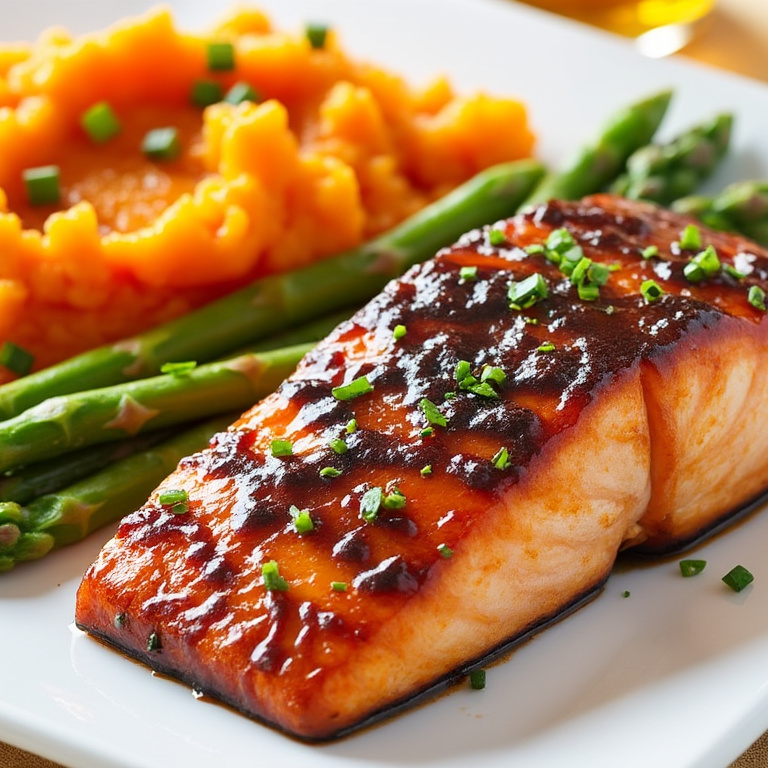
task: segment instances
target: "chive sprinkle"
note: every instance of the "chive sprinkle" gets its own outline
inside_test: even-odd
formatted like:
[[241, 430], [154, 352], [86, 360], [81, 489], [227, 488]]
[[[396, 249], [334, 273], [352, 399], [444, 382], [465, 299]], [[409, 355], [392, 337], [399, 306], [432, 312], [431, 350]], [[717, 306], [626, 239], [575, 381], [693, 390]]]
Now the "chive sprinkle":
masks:
[[229, 104], [238, 105], [244, 102], [250, 102], [257, 103], [260, 99], [260, 95], [249, 83], [241, 81], [236, 83], [227, 91], [222, 100]]
[[654, 245], [650, 245], [643, 249], [641, 253], [642, 259], [648, 260], [658, 256], [659, 252], [658, 246]]
[[498, 469], [503, 470], [508, 469], [511, 465], [509, 458], [509, 452], [506, 447], [502, 447], [492, 458], [492, 465]]
[[34, 356], [23, 348], [9, 341], [5, 341], [0, 348], [0, 364], [13, 373], [19, 376], [24, 376], [29, 373], [34, 363]]
[[404, 494], [399, 489], [395, 488], [392, 492], [386, 495], [383, 499], [382, 503], [385, 508], [390, 509], [403, 509], [406, 505], [407, 500]]
[[420, 433], [421, 438], [422, 437], [429, 437], [433, 435], [435, 430], [431, 427], [427, 427], [423, 429], [422, 429]]
[[691, 282], [699, 282], [707, 277], [711, 277], [719, 273], [721, 269], [721, 263], [715, 247], [710, 244], [707, 248], [697, 254], [684, 268], [684, 276]]
[[743, 279], [746, 275], [742, 272], [737, 269], [732, 265], [728, 264], [724, 264], [722, 268], [724, 273], [737, 280]]
[[432, 474], [432, 464], [428, 464], [421, 468], [420, 473], [421, 477], [426, 477]]
[[470, 688], [474, 690], [483, 690], [486, 686], [486, 672], [483, 668], [470, 671], [469, 676], [469, 680]]
[[451, 558], [453, 554], [453, 550], [445, 543], [441, 543], [437, 548], [439, 555], [443, 558], [447, 559]]
[[650, 279], [643, 282], [640, 287], [640, 291], [646, 302], [646, 303], [650, 303], [660, 298], [664, 292], [662, 288], [654, 280]]
[[624, 598], [628, 598], [630, 596], [630, 592], [628, 590], [624, 590], [622, 593], [622, 597]]
[[172, 161], [178, 158], [181, 152], [181, 146], [179, 138], [178, 131], [175, 127], [164, 127], [151, 130], [146, 133], [143, 139], [141, 147], [142, 152], [150, 159], [158, 161]]
[[594, 284], [578, 284], [577, 289], [579, 298], [584, 301], [597, 301], [599, 298], [599, 286]]
[[697, 575], [703, 571], [706, 565], [706, 561], [698, 559], [688, 559], [680, 561], [679, 565], [682, 577], [691, 577]]
[[407, 333], [407, 329], [405, 325], [401, 324], [397, 324], [393, 330], [393, 340], [397, 341], [404, 337]]
[[756, 285], [754, 285], [749, 288], [748, 297], [748, 302], [754, 307], [762, 311], [766, 311], [766, 303], [765, 305], [766, 294], [764, 290]]
[[508, 290], [508, 298], [510, 302], [510, 307], [517, 310], [527, 308], [548, 297], [548, 289], [546, 281], [540, 273], [535, 273], [522, 280], [511, 283]]
[[465, 266], [461, 268], [459, 274], [461, 280], [468, 282], [474, 281], [477, 279], [478, 267], [476, 266]]
[[271, 441], [270, 449], [272, 457], [287, 457], [293, 455], [293, 447], [291, 442], [287, 440], [277, 439]]
[[495, 228], [491, 228], [488, 232], [488, 238], [489, 242], [492, 246], [497, 247], [504, 245], [506, 242], [506, 236], [504, 231], [500, 229]]
[[121, 123], [107, 101], [101, 101], [87, 109], [82, 115], [80, 119], [81, 125], [92, 141], [98, 144], [105, 143], [117, 135], [121, 129]]
[[331, 581], [331, 589], [336, 592], [346, 592], [348, 588], [347, 582], [337, 581]]
[[545, 253], [545, 248], [543, 244], [531, 244], [533, 245], [525, 246], [524, 251], [529, 255], [534, 255], [541, 254]]
[[212, 71], [229, 71], [234, 69], [235, 65], [235, 50], [233, 44], [228, 42], [209, 42], [206, 48], [206, 59], [208, 69]]
[[196, 361], [184, 361], [182, 362], [171, 362], [165, 363], [161, 366], [160, 371], [163, 374], [175, 376], [183, 376], [188, 374], [197, 367]]
[[351, 434], [357, 431], [357, 423], [356, 419], [352, 418], [347, 423], [345, 428], [347, 433]]
[[341, 475], [342, 471], [334, 467], [330, 466], [326, 466], [319, 471], [319, 475], [324, 478], [335, 478]]
[[373, 391], [374, 387], [364, 375], [353, 380], [347, 384], [332, 389], [332, 396], [338, 400], [344, 401], [352, 399]]
[[306, 533], [314, 529], [314, 525], [308, 509], [300, 509], [294, 505], [290, 505], [289, 512], [293, 521], [295, 530], [300, 534]]
[[185, 514], [188, 510], [188, 494], [186, 490], [180, 489], [173, 489], [161, 492], [158, 496], [158, 502], [165, 508], [174, 514], [179, 515]]
[[679, 242], [680, 248], [692, 250], [701, 248], [702, 244], [700, 231], [698, 227], [692, 224], [688, 224], [681, 234]]
[[330, 448], [337, 454], [341, 455], [345, 454], [348, 450], [348, 446], [346, 442], [339, 438], [333, 438], [328, 443]]
[[193, 105], [199, 108], [204, 108], [222, 100], [222, 87], [217, 81], [201, 79], [196, 81], [193, 85], [190, 94], [190, 100]]
[[439, 411], [436, 405], [427, 398], [423, 398], [420, 402], [420, 407], [426, 418], [429, 424], [433, 424], [444, 427], [447, 427], [447, 417]]
[[326, 25], [317, 23], [308, 23], [305, 28], [305, 34], [308, 41], [313, 49], [321, 49], [325, 47], [328, 33], [328, 28]]
[[377, 518], [383, 499], [383, 491], [381, 487], [373, 487], [366, 491], [360, 499], [359, 513], [361, 518], [367, 522], [372, 523]]
[[262, 564], [261, 568], [263, 585], [269, 591], [286, 591], [290, 588], [288, 582], [279, 573], [279, 568], [276, 561], [272, 560]]
[[30, 205], [49, 205], [59, 203], [61, 195], [60, 188], [60, 171], [57, 165], [50, 165], [25, 169], [22, 175]]
[[556, 348], [554, 343], [550, 342], [543, 342], [537, 349], [538, 352], [553, 352]]
[[753, 574], [743, 566], [737, 565], [722, 578], [723, 582], [736, 592], [740, 592], [755, 579]]

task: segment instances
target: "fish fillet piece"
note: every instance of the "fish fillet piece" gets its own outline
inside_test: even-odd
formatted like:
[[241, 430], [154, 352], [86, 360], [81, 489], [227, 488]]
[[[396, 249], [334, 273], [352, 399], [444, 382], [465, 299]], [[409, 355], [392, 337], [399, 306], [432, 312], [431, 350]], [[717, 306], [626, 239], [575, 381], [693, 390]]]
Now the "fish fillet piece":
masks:
[[[688, 220], [652, 206], [595, 195], [577, 203], [553, 202], [467, 236], [394, 283], [317, 347], [278, 392], [259, 403], [203, 451], [185, 459], [142, 508], [127, 517], [81, 581], [76, 608], [77, 625], [136, 659], [248, 714], [304, 739], [332, 739], [470, 668], [496, 649], [558, 617], [601, 588], [622, 546], [662, 551], [685, 544], [718, 524], [768, 487], [768, 438], [753, 416], [768, 400], [761, 362], [767, 350], [765, 313], [748, 300], [751, 285], [767, 285], [768, 253], [740, 238], [699, 228], [703, 246], [713, 245], [723, 268], [694, 283], [683, 272], [700, 249], [679, 244]], [[597, 297], [582, 298], [562, 262], [580, 255], [611, 270]], [[179, 515], [160, 500], [163, 491], [185, 489], [189, 508]], [[515, 288], [530, 278], [541, 294], [518, 302]], [[655, 299], [640, 292], [649, 279], [664, 292]]]

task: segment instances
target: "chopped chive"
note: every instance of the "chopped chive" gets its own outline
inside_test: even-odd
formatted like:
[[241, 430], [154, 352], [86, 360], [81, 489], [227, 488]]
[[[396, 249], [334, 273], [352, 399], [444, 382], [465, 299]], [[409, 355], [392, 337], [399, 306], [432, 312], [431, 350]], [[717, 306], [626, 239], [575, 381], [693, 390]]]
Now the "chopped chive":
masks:
[[740, 565], [737, 565], [722, 578], [722, 581], [732, 589], [737, 592], [741, 591], [754, 580], [754, 576], [744, 567]]
[[261, 568], [263, 585], [269, 591], [286, 591], [290, 588], [288, 582], [279, 573], [279, 568], [276, 561], [272, 560], [262, 564]]
[[407, 333], [407, 329], [405, 325], [401, 324], [397, 324], [393, 330], [393, 340], [397, 341], [404, 337]]
[[426, 477], [432, 474], [432, 464], [428, 464], [421, 468], [420, 473], [421, 477]]
[[679, 566], [683, 577], [692, 577], [702, 572], [706, 565], [706, 561], [698, 559], [688, 559], [680, 561]]
[[107, 142], [118, 134], [121, 129], [121, 123], [107, 101], [101, 101], [87, 109], [82, 115], [80, 121], [81, 125], [92, 141], [99, 144]]
[[524, 251], [529, 255], [535, 255], [544, 253], [545, 249], [544, 245], [540, 244], [531, 244], [533, 245], [525, 246]]
[[287, 457], [293, 455], [293, 447], [291, 441], [279, 439], [271, 440], [270, 450], [273, 457]]
[[468, 378], [471, 374], [471, 364], [465, 360], [459, 360], [454, 369], [454, 376], [456, 381], [460, 383]]
[[615, 306], [613, 305], [607, 305], [604, 310], [607, 315], [611, 315], [615, 313]]
[[233, 44], [228, 42], [209, 42], [206, 48], [206, 59], [208, 69], [212, 71], [226, 71], [233, 70], [235, 66], [235, 50]]
[[630, 596], [630, 592], [628, 590], [624, 590], [622, 593], [622, 597], [624, 598], [628, 598]]
[[47, 205], [59, 203], [61, 198], [60, 183], [60, 171], [57, 165], [49, 165], [25, 169], [22, 174], [30, 205]]
[[504, 245], [506, 242], [506, 236], [504, 231], [496, 228], [491, 228], [488, 232], [488, 238], [489, 242], [492, 246], [497, 247]]
[[13, 373], [19, 376], [24, 376], [29, 373], [34, 363], [34, 356], [29, 352], [23, 348], [9, 341], [5, 341], [0, 348], [0, 364]]
[[698, 227], [692, 224], [688, 224], [681, 234], [679, 242], [680, 248], [693, 250], [701, 248], [702, 244], [700, 231]]
[[422, 437], [429, 437], [433, 435], [435, 430], [431, 427], [427, 427], [423, 429], [422, 429], [420, 433], [421, 438]]
[[392, 492], [386, 495], [383, 499], [382, 503], [385, 508], [390, 509], [403, 509], [406, 505], [407, 500], [404, 494], [399, 489], [395, 488]]
[[524, 323], [528, 325], [539, 325], [539, 321], [537, 318], [529, 317], [524, 317]]
[[222, 87], [217, 81], [201, 79], [196, 81], [193, 85], [190, 94], [190, 100], [193, 105], [199, 108], [204, 108], [222, 100]]
[[509, 460], [509, 450], [505, 447], [501, 447], [492, 458], [492, 465], [500, 470], [504, 470], [510, 467], [511, 463]]
[[294, 505], [290, 505], [289, 512], [292, 518], [295, 530], [300, 534], [306, 533], [314, 529], [314, 525], [308, 509], [300, 509]]
[[592, 284], [578, 284], [577, 289], [579, 298], [584, 301], [595, 301], [599, 299], [599, 289], [598, 285]]
[[357, 429], [357, 424], [356, 419], [352, 418], [347, 423], [345, 428], [347, 433], [350, 434], [354, 433]]
[[338, 400], [349, 400], [373, 391], [374, 388], [365, 375], [363, 375], [353, 380], [347, 384], [332, 389], [332, 396]]
[[750, 287], [748, 294], [748, 302], [754, 307], [762, 311], [766, 311], [766, 303], [765, 305], [766, 294], [764, 290], [756, 285]]
[[184, 361], [182, 362], [169, 362], [162, 365], [160, 369], [161, 373], [174, 376], [182, 376], [188, 374], [197, 367], [196, 361]]
[[537, 349], [538, 352], [553, 352], [556, 348], [554, 343], [550, 342], [543, 342]]
[[711, 277], [719, 273], [721, 265], [716, 249], [710, 244], [707, 248], [697, 254], [684, 268], [684, 276], [691, 282], [699, 282], [706, 277]]
[[454, 391], [449, 391], [444, 394], [444, 400], [447, 401], [454, 399], [457, 397], [457, 393]]
[[327, 25], [316, 23], [308, 23], [305, 28], [305, 35], [310, 44], [313, 49], [320, 49], [324, 48], [327, 39], [328, 29]]
[[474, 281], [477, 279], [478, 267], [476, 266], [465, 266], [461, 267], [459, 275], [461, 280], [468, 282]]
[[660, 298], [664, 292], [662, 288], [653, 280], [649, 279], [642, 283], [640, 289], [642, 295], [647, 303], [650, 303]]
[[447, 559], [451, 558], [453, 554], [453, 550], [449, 546], [444, 543], [442, 543], [436, 548], [441, 557]]
[[152, 652], [160, 650], [162, 646], [160, 638], [158, 634], [153, 631], [148, 637], [147, 641], [146, 648], [148, 652]]
[[175, 127], [164, 127], [151, 130], [146, 133], [143, 139], [141, 149], [144, 154], [151, 159], [161, 161], [172, 161], [178, 158], [181, 152], [181, 146], [179, 138], [178, 131]]
[[173, 489], [171, 490], [163, 491], [158, 496], [158, 502], [163, 506], [171, 506], [177, 503], [188, 501], [188, 494], [186, 490], [182, 489]]
[[337, 581], [331, 581], [331, 589], [336, 592], [346, 592], [348, 587], [347, 582]]
[[334, 478], [339, 476], [343, 473], [336, 468], [331, 466], [326, 466], [319, 471], [319, 475], [324, 478]]
[[579, 285], [585, 281], [588, 271], [592, 264], [592, 260], [586, 257], [582, 257], [573, 268], [569, 277], [572, 284]]
[[657, 245], [650, 245], [642, 250], [641, 255], [643, 259], [648, 260], [658, 256], [659, 253], [659, 249]]
[[236, 83], [227, 91], [222, 100], [228, 104], [237, 105], [246, 102], [251, 102], [256, 103], [261, 100], [259, 93], [247, 82], [242, 81]]
[[505, 372], [499, 367], [495, 366], [485, 365], [482, 370], [480, 378], [481, 382], [492, 381], [500, 385], [506, 382], [507, 376]]
[[344, 454], [348, 451], [348, 447], [347, 443], [343, 440], [339, 438], [335, 438], [330, 440], [328, 444], [331, 449], [336, 453], [340, 455]]
[[535, 273], [520, 281], [511, 283], [508, 290], [508, 297], [511, 308], [516, 309], [528, 308], [539, 301], [547, 298], [548, 294], [547, 283], [540, 273]]
[[483, 668], [470, 671], [469, 676], [469, 683], [472, 690], [483, 690], [486, 686], [486, 672]]
[[737, 280], [743, 279], [746, 275], [738, 270], [732, 265], [728, 264], [724, 264], [722, 268], [725, 273]]
[[576, 245], [575, 241], [571, 233], [566, 228], [560, 228], [551, 231], [546, 240], [546, 249], [562, 253]]
[[423, 398], [420, 402], [420, 408], [426, 417], [429, 424], [433, 424], [444, 427], [447, 426], [447, 419], [445, 415], [440, 412], [436, 405], [426, 398]]
[[377, 518], [383, 499], [383, 491], [381, 487], [373, 487], [366, 491], [361, 498], [360, 502], [359, 511], [360, 517], [367, 522], [372, 522]]
[[601, 286], [606, 284], [609, 278], [611, 272], [611, 268], [605, 264], [592, 262], [587, 271], [587, 278], [589, 282], [597, 286]]

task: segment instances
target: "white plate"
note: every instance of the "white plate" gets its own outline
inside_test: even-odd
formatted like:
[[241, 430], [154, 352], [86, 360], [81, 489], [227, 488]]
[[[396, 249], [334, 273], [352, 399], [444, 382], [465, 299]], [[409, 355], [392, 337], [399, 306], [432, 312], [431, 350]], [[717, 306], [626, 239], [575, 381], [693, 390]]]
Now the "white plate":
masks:
[[[709, 564], [697, 578], [681, 579], [676, 560], [645, 566], [618, 566], [599, 599], [517, 650], [505, 663], [490, 669], [486, 691], [460, 690], [341, 743], [315, 747], [298, 744], [224, 708], [194, 699], [190, 691], [112, 653], [71, 628], [74, 595], [80, 576], [111, 531], [0, 577], [0, 739], [78, 768], [117, 766], [139, 768], [273, 765], [282, 768], [434, 766], [503, 766], [507, 768], [673, 768], [723, 768], [768, 727], [768, 514], [754, 516], [695, 553]], [[529, 105], [543, 158], [554, 163], [570, 152], [618, 106], [663, 87], [675, 87], [677, 94], [665, 134], [721, 109], [738, 114], [734, 153], [710, 186], [748, 175], [768, 177], [768, 90], [755, 83], [680, 62], [645, 60], [621, 41], [510, 3], [474, 0], [267, 0], [261, 3], [282, 26], [297, 28], [306, 20], [327, 20], [340, 30], [346, 45], [358, 54], [418, 80], [445, 71], [459, 87], [520, 95]], [[62, 22], [77, 32], [102, 26], [124, 14], [150, 6], [143, 0], [25, 0], [0, 0], [0, 34], [7, 39], [31, 38], [44, 25]], [[221, 11], [215, 0], [171, 2], [185, 28], [200, 29]], [[719, 578], [739, 562], [754, 572], [755, 583], [737, 596]]]

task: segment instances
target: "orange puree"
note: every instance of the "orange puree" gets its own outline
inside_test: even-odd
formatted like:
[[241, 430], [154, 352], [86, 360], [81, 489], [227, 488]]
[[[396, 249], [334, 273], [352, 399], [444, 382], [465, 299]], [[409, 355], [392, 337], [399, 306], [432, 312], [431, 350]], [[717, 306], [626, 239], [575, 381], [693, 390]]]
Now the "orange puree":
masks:
[[[393, 225], [486, 166], [530, 155], [533, 143], [524, 107], [518, 101], [485, 95], [457, 96], [444, 78], [418, 89], [380, 68], [348, 58], [332, 31], [323, 49], [313, 49], [303, 35], [272, 31], [269, 20], [257, 10], [238, 10], [204, 35], [177, 32], [168, 11], [159, 9], [99, 33], [72, 39], [60, 29], [46, 33], [33, 45], [0, 46], [0, 316], [0, 342], [10, 340], [34, 353], [38, 368], [97, 345], [127, 336], [187, 311], [261, 275], [292, 269], [351, 247]], [[22, 177], [25, 168], [58, 165], [61, 195], [56, 205], [31, 205]], [[235, 83], [248, 83], [260, 96], [236, 105], [220, 101], [203, 109], [191, 105], [191, 88], [200, 78], [218, 82], [224, 94]], [[121, 132], [103, 143], [94, 142], [80, 125], [84, 111], [105, 100], [120, 121]], [[173, 161], [150, 160], [141, 151], [144, 134], [160, 126], [177, 128], [182, 152]], [[232, 71], [207, 71], [206, 46], [211, 41], [233, 43], [236, 63]]]

